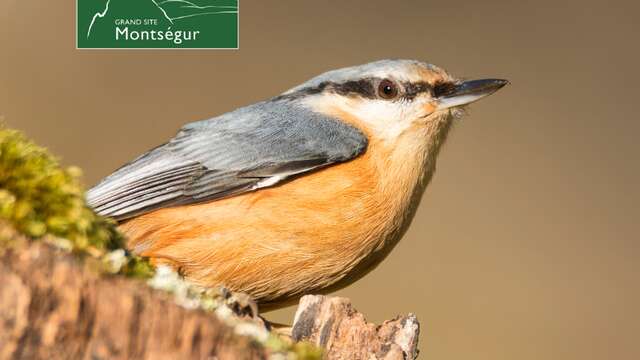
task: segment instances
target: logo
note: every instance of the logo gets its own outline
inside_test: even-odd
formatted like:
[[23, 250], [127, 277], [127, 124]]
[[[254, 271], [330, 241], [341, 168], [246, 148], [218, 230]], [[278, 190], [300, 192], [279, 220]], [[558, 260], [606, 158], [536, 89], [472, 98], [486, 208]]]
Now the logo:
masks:
[[77, 0], [77, 49], [115, 49], [119, 48], [136, 49], [176, 49], [184, 48], [207, 49], [238, 49], [238, 40], [239, 13], [238, 0]]

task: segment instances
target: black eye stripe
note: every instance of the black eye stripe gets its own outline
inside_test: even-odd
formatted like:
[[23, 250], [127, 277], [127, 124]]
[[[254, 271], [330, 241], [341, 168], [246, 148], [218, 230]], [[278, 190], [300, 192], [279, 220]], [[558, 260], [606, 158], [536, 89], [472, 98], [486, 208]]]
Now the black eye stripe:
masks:
[[440, 97], [451, 93], [455, 91], [456, 86], [454, 83], [448, 82], [441, 82], [434, 85], [433, 90], [433, 96], [436, 97]]
[[372, 99], [376, 97], [376, 93], [373, 79], [363, 79], [359, 80], [353, 81], [348, 81], [343, 83], [337, 84], [332, 84], [330, 88], [337, 93], [341, 95], [356, 94], [363, 96], [363, 97]]
[[[363, 79], [347, 81], [338, 83], [326, 81], [321, 83], [314, 87], [309, 87], [301, 89], [293, 93], [276, 97], [276, 99], [288, 99], [293, 100], [304, 96], [322, 93], [322, 92], [329, 91], [342, 95], [357, 95], [367, 99], [378, 99], [376, 91], [377, 84], [384, 79], [374, 78], [363, 78]], [[448, 82], [442, 82], [432, 86], [426, 82], [419, 82], [415, 83], [403, 82], [398, 85], [400, 85], [400, 95], [397, 99], [404, 99], [411, 100], [423, 93], [429, 93], [435, 97], [443, 95], [451, 91], [456, 85]]]
[[430, 93], [431, 96], [436, 98], [441, 96], [446, 95], [455, 91], [456, 84], [452, 82], [437, 82], [436, 84], [432, 85], [426, 82], [420, 82], [416, 83], [404, 83], [405, 93], [404, 97], [408, 99], [413, 99], [418, 95], [422, 93]]
[[422, 93], [429, 92], [433, 91], [432, 90], [431, 85], [426, 82], [419, 82], [417, 83], [404, 83], [405, 93], [404, 92], [404, 97], [408, 99], [412, 99], [416, 97], [418, 95]]
[[[371, 78], [364, 79], [353, 81], [349, 81], [342, 83], [327, 83], [323, 87], [324, 89], [328, 89], [342, 95], [348, 95], [353, 94], [361, 96], [368, 99], [373, 99], [377, 98], [376, 89], [376, 84], [385, 79]], [[432, 90], [431, 86], [426, 82], [413, 83], [405, 82], [400, 84], [401, 88], [401, 97], [407, 99], [412, 99], [421, 93], [433, 91]]]

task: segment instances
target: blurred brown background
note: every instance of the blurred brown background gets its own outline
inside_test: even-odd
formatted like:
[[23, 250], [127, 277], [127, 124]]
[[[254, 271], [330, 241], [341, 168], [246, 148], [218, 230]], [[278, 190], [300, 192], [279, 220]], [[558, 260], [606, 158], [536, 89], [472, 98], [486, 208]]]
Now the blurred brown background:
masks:
[[[74, 1], [0, 0], [0, 112], [9, 126], [18, 128], [62, 157], [65, 163], [82, 166], [89, 186], [135, 156], [171, 137], [183, 123], [210, 117], [277, 94], [325, 70], [386, 58], [415, 58], [441, 65], [457, 76], [509, 78], [513, 84], [471, 108], [471, 114], [457, 125], [439, 160], [439, 168], [408, 234], [386, 261], [367, 277], [338, 294], [348, 296], [371, 320], [379, 322], [398, 313], [416, 312], [422, 324], [422, 359], [640, 359], [640, 303], [638, 213], [640, 169], [638, 98], [639, 31], [637, 3], [586, 1], [392, 1], [241, 1], [240, 51], [75, 51]], [[273, 320], [291, 322], [292, 308], [270, 314]]]

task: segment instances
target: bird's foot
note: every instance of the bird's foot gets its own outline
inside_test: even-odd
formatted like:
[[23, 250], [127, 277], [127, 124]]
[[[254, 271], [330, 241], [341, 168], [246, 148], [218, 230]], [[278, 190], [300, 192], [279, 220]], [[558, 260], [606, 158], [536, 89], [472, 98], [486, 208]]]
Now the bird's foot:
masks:
[[249, 318], [255, 320], [260, 319], [258, 312], [258, 307], [256, 302], [248, 295], [244, 293], [234, 292], [222, 287], [222, 295], [224, 300], [224, 304], [237, 316], [241, 318]]

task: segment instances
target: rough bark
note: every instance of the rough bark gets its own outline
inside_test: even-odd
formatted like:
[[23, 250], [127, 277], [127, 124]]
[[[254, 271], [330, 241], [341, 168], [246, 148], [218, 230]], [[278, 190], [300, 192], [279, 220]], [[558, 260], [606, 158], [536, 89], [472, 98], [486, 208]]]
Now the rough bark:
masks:
[[292, 330], [292, 337], [294, 341], [307, 340], [325, 349], [326, 359], [377, 359], [394, 360], [415, 359], [418, 354], [417, 346], [419, 331], [419, 324], [415, 316], [411, 314], [386, 321], [380, 327], [367, 322], [362, 314], [354, 310], [349, 300], [344, 298], [309, 295], [302, 298], [296, 313]]
[[[23, 239], [18, 245], [0, 251], [0, 359], [267, 359], [270, 351], [253, 338], [238, 333], [237, 329], [220, 320], [216, 315], [199, 310], [189, 310], [175, 304], [172, 295], [152, 289], [139, 280], [100, 273], [88, 261], [82, 261], [76, 256], [41, 242], [30, 242]], [[324, 349], [324, 359], [413, 359], [417, 357], [417, 343], [419, 327], [416, 317], [411, 314], [388, 321], [379, 326], [367, 322], [362, 314], [353, 309], [348, 299], [309, 295], [302, 298], [293, 323], [292, 341], [309, 341]]]
[[0, 359], [259, 359], [266, 358], [266, 351], [249, 337], [237, 335], [234, 330], [212, 314], [197, 310], [188, 310], [175, 304], [168, 294], [153, 290], [139, 281], [116, 276], [105, 276], [89, 269], [74, 256], [41, 243], [33, 243], [19, 249], [7, 250], [0, 257]]

